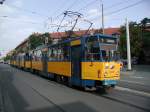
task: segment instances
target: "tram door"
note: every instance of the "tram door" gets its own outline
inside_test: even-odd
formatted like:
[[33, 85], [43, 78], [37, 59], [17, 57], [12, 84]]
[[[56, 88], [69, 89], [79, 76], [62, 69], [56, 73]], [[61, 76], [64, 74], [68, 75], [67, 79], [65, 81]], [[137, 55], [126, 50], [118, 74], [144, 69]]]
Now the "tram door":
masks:
[[80, 78], [81, 74], [81, 63], [80, 65], [81, 59], [81, 46], [79, 45], [80, 46], [75, 46], [71, 47], [71, 55], [72, 69], [72, 76], [76, 78]]

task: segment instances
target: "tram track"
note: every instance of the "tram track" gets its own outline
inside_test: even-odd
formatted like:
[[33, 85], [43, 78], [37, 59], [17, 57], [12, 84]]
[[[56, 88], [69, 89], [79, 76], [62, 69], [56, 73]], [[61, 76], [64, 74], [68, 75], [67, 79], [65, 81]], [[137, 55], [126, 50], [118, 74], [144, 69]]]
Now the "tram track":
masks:
[[[112, 93], [108, 94], [106, 94], [99, 92], [92, 92], [92, 94], [97, 96], [102, 97], [106, 99], [120, 103], [128, 106], [136, 108], [142, 110], [146, 112], [150, 112], [150, 108], [146, 108], [141, 106], [139, 104], [135, 104], [137, 103], [136, 101], [134, 105], [133, 101], [132, 103], [131, 100], [126, 101], [125, 99], [119, 97], [120, 95], [118, 94], [122, 94], [122, 93], [117, 93], [120, 92], [118, 91], [123, 92], [121, 90], [117, 89], [115, 89]], [[150, 98], [149, 96], [145, 96], [140, 94], [137, 94], [138, 97], [141, 97]], [[130, 91], [125, 91], [128, 93]], [[117, 92], [114, 91], [118, 90], [117, 91]], [[123, 94], [125, 94], [127, 93], [123, 93]], [[130, 94], [132, 94], [131, 92]], [[114, 95], [115, 93], [115, 97]]]
[[[19, 70], [16, 72], [15, 73], [15, 68], [13, 68], [14, 75], [10, 74], [9, 76], [11, 76], [14, 78], [15, 82], [18, 81], [14, 84], [20, 84], [25, 85], [22, 87], [26, 87], [30, 92], [28, 93], [33, 94], [38, 94], [36, 95], [40, 97], [39, 98], [44, 100], [46, 101], [48, 105], [54, 105], [51, 107], [56, 107], [58, 111], [62, 112], [66, 112], [70, 109], [65, 108], [67, 107], [66, 105], [64, 108], [64, 104], [70, 104], [70, 102], [74, 102], [79, 101], [83, 103], [85, 103], [86, 101], [87, 105], [88, 105], [98, 110], [107, 111], [111, 111], [111, 110], [115, 111], [116, 110], [120, 112], [121, 109], [115, 109], [119, 106], [122, 108], [122, 107], [126, 110], [122, 110], [122, 112], [129, 111], [130, 108], [132, 112], [134, 110], [138, 112], [148, 112], [150, 111], [150, 107], [147, 107], [149, 106], [144, 104], [149, 102], [146, 101], [150, 101], [149, 96], [147, 96], [144, 94], [140, 94], [124, 89], [118, 89], [118, 87], [112, 91], [112, 93], [107, 94], [103, 94], [100, 92], [95, 92], [89, 91], [91, 92], [84, 91], [80, 88], [73, 87], [73, 88], [68, 87], [50, 80], [47, 78], [38, 77], [34, 75], [30, 75], [33, 73], [30, 73]], [[110, 109], [107, 109], [107, 106], [105, 108], [105, 104], [108, 105], [109, 104], [110, 105]], [[27, 109], [32, 110], [32, 106], [30, 106], [25, 109], [26, 110]], [[65, 99], [66, 98], [66, 101], [60, 101]], [[17, 87], [19, 86], [15, 85], [13, 86]], [[100, 105], [99, 107], [95, 107], [98, 105]], [[9, 78], [11, 77], [7, 77], [5, 78]], [[64, 97], [66, 97], [65, 98], [61, 98]], [[56, 95], [55, 93], [56, 91]]]
[[[111, 96], [112, 93], [108, 94], [104, 94], [97, 92], [90, 92], [92, 91], [88, 92], [87, 93], [101, 97], [105, 98], [106, 99], [120, 103], [124, 105], [125, 105], [139, 109], [143, 111], [148, 112], [150, 111], [150, 109], [146, 108], [143, 107], [129, 102], [128, 100], [128, 102], [123, 100], [124, 99], [119, 99], [118, 97], [114, 97], [113, 95]], [[131, 94], [136, 92], [137, 94], [135, 95], [143, 97], [148, 97], [149, 99], [150, 95], [148, 93], [142, 94], [144, 92], [137, 92], [136, 90], [132, 91], [129, 89], [129, 91], [126, 87], [123, 91], [123, 89], [118, 89], [120, 88], [124, 88], [122, 87], [117, 86], [115, 90], [123, 92], [124, 91], [130, 93], [131, 93]], [[66, 111], [54, 102], [45, 96], [40, 93], [39, 91], [28, 84], [34, 91], [46, 100], [59, 108], [59, 110], [63, 111], [61, 112], [66, 112]], [[59, 86], [64, 87], [64, 85], [57, 83], [54, 81], [52, 81], [47, 78], [39, 77], [40, 78], [41, 78], [49, 82], [49, 83], [53, 83], [55, 85]], [[79, 88], [73, 88], [78, 90], [76, 91], [84, 92], [86, 92], [80, 89], [82, 88], [77, 89]], [[117, 94], [114, 96], [117, 96], [118, 92], [114, 93]], [[25, 83], [27, 84], [26, 81]]]
[[[58, 105], [53, 101], [48, 98], [42, 94], [35, 88], [31, 86], [31, 85], [24, 81], [23, 82], [29, 87], [37, 94], [45, 100], [56, 107], [62, 112], [68, 112], [66, 111], [62, 108], [62, 107]], [[41, 78], [42, 78], [42, 77], [41, 76]], [[46, 79], [45, 78], [45, 80], [46, 80]]]
[[[129, 102], [123, 100], [116, 97], [109, 95], [112, 93], [108, 94], [104, 94], [97, 92], [90, 92], [92, 91], [88, 92], [87, 93], [101, 97], [102, 97], [109, 100], [114, 101], [118, 103], [122, 103], [121, 104], [136, 108], [146, 112], [150, 112], [150, 109], [146, 108], [143, 107]], [[66, 111], [54, 102], [45, 96], [40, 93], [39, 91], [28, 84], [33, 90], [43, 98], [54, 105], [59, 108], [60, 111], [65, 112], [66, 112]], [[80, 89], [75, 88], [73, 88], [78, 90], [76, 91], [84, 92]], [[58, 83], [53, 83], [56, 84], [58, 85]], [[140, 96], [142, 95], [140, 94], [139, 94]]]
[[122, 104], [132, 107], [142, 110], [146, 112], [150, 112], [150, 109], [144, 108], [139, 106], [125, 101], [115, 98], [105, 95], [102, 95], [102, 97], [103, 97], [110, 100], [121, 103]]

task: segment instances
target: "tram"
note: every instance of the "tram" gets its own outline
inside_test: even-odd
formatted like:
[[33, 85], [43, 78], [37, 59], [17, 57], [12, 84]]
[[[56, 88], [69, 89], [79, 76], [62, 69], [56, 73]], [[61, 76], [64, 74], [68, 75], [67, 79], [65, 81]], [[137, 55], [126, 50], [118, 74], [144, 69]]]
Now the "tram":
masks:
[[30, 53], [24, 53], [24, 56], [22, 56], [17, 55], [12, 57], [14, 57], [11, 62], [12, 65], [23, 68], [33, 71], [39, 72], [45, 75], [45, 76], [55, 80], [58, 82], [62, 82], [71, 86], [77, 86], [85, 88], [95, 88], [97, 89], [101, 87], [107, 90], [114, 87], [117, 83], [117, 80], [121, 79], [120, 78], [120, 69], [119, 54], [117, 50], [118, 46], [118, 39], [115, 37], [106, 35], [98, 34], [93, 34], [95, 35], [90, 35], [74, 38], [68, 38], [55, 44], [41, 46], [34, 50], [29, 52]]

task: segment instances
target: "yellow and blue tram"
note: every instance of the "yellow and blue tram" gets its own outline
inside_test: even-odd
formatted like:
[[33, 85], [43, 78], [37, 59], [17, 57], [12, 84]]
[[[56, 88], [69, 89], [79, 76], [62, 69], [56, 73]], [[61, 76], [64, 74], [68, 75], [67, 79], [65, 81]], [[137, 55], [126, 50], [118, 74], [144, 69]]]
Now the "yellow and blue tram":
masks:
[[55, 44], [42, 46], [36, 49], [29, 53], [24, 53], [24, 57], [23, 55], [14, 56], [11, 61], [11, 64], [16, 66], [19, 67], [29, 69], [33, 71], [36, 71], [44, 73], [47, 77], [52, 78], [58, 81], [59, 82], [64, 82], [70, 85], [80, 86], [81, 87], [89, 88], [96, 87], [94, 88], [102, 87], [106, 88], [115, 86], [120, 77], [120, 64], [118, 60], [119, 58], [117, 50], [118, 44], [117, 38], [112, 36], [97, 34], [93, 35], [92, 35], [75, 38], [69, 38], [59, 42]]

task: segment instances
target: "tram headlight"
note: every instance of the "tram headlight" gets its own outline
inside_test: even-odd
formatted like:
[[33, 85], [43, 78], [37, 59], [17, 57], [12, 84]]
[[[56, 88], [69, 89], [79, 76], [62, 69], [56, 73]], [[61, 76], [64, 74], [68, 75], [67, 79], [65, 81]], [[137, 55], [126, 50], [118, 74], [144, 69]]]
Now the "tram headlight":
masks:
[[111, 66], [108, 68], [112, 69], [116, 67], [114, 65], [109, 65]]
[[107, 62], [105, 65], [105, 69], [109, 69], [109, 64]]

